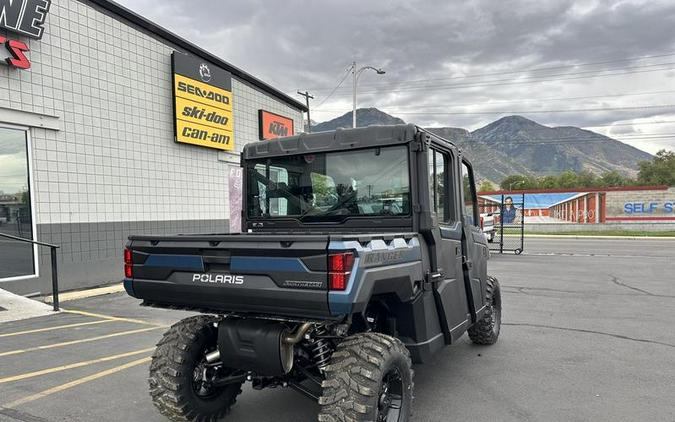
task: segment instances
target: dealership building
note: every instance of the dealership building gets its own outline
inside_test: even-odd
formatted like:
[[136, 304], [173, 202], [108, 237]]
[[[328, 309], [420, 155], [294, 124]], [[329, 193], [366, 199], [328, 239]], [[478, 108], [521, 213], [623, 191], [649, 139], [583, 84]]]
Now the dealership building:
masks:
[[[239, 154], [246, 143], [301, 131], [304, 105], [257, 78], [122, 7], [108, 0], [18, 0], [0, 3], [0, 99], [0, 233], [59, 245], [58, 257], [60, 285], [63, 291], [122, 280], [122, 250], [128, 234], [207, 232], [229, 232], [231, 211], [235, 216], [239, 210], [230, 210], [228, 192], [239, 164]], [[0, 289], [27, 295], [51, 292], [50, 251], [0, 236]]]

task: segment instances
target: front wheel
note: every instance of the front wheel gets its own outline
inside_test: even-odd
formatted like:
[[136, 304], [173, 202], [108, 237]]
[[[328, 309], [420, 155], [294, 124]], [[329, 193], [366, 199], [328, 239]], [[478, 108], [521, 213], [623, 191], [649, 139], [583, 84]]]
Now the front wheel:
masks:
[[319, 416], [319, 422], [406, 422], [410, 420], [412, 412], [413, 388], [413, 373], [409, 352], [400, 340], [380, 333], [361, 333], [347, 338], [338, 345], [325, 372], [325, 379], [322, 384], [323, 394], [318, 403], [322, 406]]
[[165, 417], [175, 422], [212, 421], [218, 420], [224, 416], [235, 402], [237, 395], [241, 393], [241, 382], [220, 386], [214, 386], [209, 382], [217, 376], [224, 376], [228, 369], [211, 365], [206, 362], [206, 354], [215, 350], [217, 346], [217, 329], [213, 326], [217, 318], [203, 315], [187, 318], [173, 325], [158, 344], [151, 363], [149, 381], [150, 393], [154, 404]]
[[488, 276], [487, 281], [486, 298], [487, 308], [482, 318], [473, 325], [468, 331], [469, 336], [473, 343], [483, 345], [490, 345], [496, 343], [500, 334], [502, 310], [500, 288], [498, 280], [492, 276]]

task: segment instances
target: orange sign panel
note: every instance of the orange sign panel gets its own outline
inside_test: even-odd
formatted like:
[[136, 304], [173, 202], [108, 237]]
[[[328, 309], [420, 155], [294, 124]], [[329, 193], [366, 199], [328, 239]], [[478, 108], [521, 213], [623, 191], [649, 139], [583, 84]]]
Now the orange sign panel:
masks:
[[267, 140], [294, 135], [294, 123], [293, 119], [263, 110], [259, 110], [259, 138], [262, 140]]

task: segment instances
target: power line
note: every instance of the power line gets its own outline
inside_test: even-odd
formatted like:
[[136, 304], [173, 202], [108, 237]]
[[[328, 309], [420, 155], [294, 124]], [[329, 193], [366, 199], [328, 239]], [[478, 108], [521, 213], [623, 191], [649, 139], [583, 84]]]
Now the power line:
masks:
[[[508, 111], [504, 110], [498, 111], [468, 112], [454, 112], [432, 111], [408, 112], [409, 111], [392, 112], [393, 114], [402, 115], [494, 115], [507, 114], [511, 115], [530, 114], [555, 113], [580, 112], [610, 111], [627, 110], [651, 109], [666, 108], [675, 108], [675, 104], [669, 104], [665, 105], [647, 105], [639, 106], [617, 107], [606, 107], [596, 108], [574, 109], [544, 110], [522, 110]], [[324, 110], [326, 113], [328, 110]]]
[[[414, 80], [404, 80], [399, 83], [418, 83], [422, 82], [472, 78], [487, 76], [497, 76], [530, 72], [534, 72], [570, 68], [590, 66], [622, 62], [643, 60], [657, 58], [670, 57], [675, 56], [675, 53], [664, 54], [647, 56], [635, 57], [603, 61], [582, 63], [547, 67], [541, 68], [528, 68], [510, 71], [488, 72], [484, 73], [440, 78], [426, 78]], [[389, 84], [373, 83], [366, 83], [361, 86], [385, 86]], [[314, 91], [328, 90], [331, 88], [323, 87], [318, 88], [313, 88]]]
[[[516, 104], [530, 102], [557, 101], [574, 100], [620, 97], [631, 96], [654, 95], [671, 93], [675, 93], [675, 90], [663, 90], [661, 91], [653, 91], [629, 93], [623, 93], [599, 95], [588, 96], [570, 97], [528, 98], [515, 101], [511, 100], [492, 100], [488, 103], [480, 104], [450, 104], [446, 105], [442, 104], [434, 105], [430, 104], [412, 105], [414, 104], [400, 105], [393, 105], [390, 107], [399, 108], [414, 108], [416, 109], [430, 107], [436, 108], [441, 107], [452, 107], [456, 108], [463, 107], [471, 107], [487, 105], [495, 103]], [[326, 112], [338, 110], [323, 110]]]
[[[362, 91], [361, 94], [374, 94], [376, 93], [383, 94], [432, 90], [446, 90], [496, 86], [526, 84], [546, 82], [557, 82], [561, 81], [602, 77], [620, 76], [631, 74], [665, 71], [673, 69], [675, 63], [666, 63], [654, 65], [634, 67], [625, 69], [642, 69], [644, 70], [635, 70], [623, 72], [599, 74], [596, 70], [592, 72], [597, 73], [588, 75], [587, 72], [578, 72], [541, 76], [547, 78], [553, 76], [561, 76], [560, 78], [548, 79], [540, 79], [532, 78], [525, 80], [512, 80], [514, 78], [488, 81], [485, 83], [452, 84], [448, 85], [429, 85], [417, 87], [413, 87], [393, 89], [386, 89], [382, 91], [370, 90], [372, 91]], [[664, 68], [654, 69], [643, 69], [644, 67], [669, 66]], [[344, 96], [349, 95], [347, 92], [336, 96]], [[572, 77], [561, 77], [563, 76], [574, 76]], [[575, 76], [582, 74], [581, 76]]]
[[317, 109], [321, 107], [335, 92], [342, 84], [350, 73], [350, 69], [347, 69], [343, 77], [340, 81], [333, 89], [320, 103], [316, 108]]

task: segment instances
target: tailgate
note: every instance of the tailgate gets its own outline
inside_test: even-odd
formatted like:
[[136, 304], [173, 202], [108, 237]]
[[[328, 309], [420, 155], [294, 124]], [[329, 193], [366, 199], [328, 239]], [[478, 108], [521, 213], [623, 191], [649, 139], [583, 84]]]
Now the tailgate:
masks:
[[124, 281], [130, 294], [149, 303], [226, 311], [265, 313], [269, 314], [319, 318], [329, 316], [327, 278], [327, 236], [291, 236], [248, 234], [189, 236], [130, 236], [128, 246], [132, 250], [133, 268], [133, 277]]

